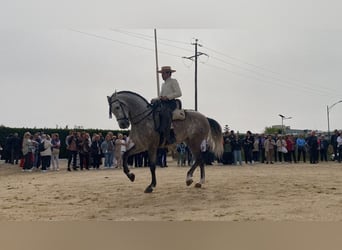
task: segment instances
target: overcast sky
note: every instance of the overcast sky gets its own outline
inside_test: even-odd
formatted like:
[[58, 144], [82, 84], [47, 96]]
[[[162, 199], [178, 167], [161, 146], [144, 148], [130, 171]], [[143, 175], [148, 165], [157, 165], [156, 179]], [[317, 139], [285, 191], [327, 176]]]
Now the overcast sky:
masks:
[[[209, 117], [216, 119], [223, 127], [227, 125], [237, 131], [262, 132], [266, 127], [282, 123], [279, 114], [293, 118], [284, 120], [284, 124], [296, 129], [308, 129], [327, 130], [327, 106], [342, 100], [341, 70], [342, 66], [342, 20], [340, 12], [342, 5], [337, 1], [237, 1], [210, 1], [210, 5], [193, 1], [128, 1], [115, 3], [82, 1], [39, 2], [5, 1], [0, 11], [0, 83], [1, 87], [0, 106], [0, 124], [11, 127], [68, 127], [80, 126], [87, 128], [118, 129], [117, 121], [108, 119], [108, 107], [106, 96], [116, 91], [127, 90], [137, 92], [149, 100], [157, 95], [157, 87], [155, 71], [154, 28], [157, 28], [159, 66], [169, 65], [177, 71], [172, 76], [179, 81], [183, 94], [183, 108], [194, 109], [194, 62], [183, 58], [195, 55], [193, 43], [196, 37], [201, 45], [197, 51], [207, 54], [199, 57], [198, 66], [198, 110]], [[342, 103], [330, 108], [330, 130], [342, 128]]]

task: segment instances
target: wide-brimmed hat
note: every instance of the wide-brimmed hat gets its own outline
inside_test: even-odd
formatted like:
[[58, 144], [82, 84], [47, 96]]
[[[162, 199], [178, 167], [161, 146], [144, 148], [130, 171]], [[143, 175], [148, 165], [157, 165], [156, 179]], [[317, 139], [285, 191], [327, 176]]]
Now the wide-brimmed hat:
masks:
[[172, 72], [170, 73], [175, 72], [177, 71], [175, 70], [174, 70], [170, 67], [172, 66], [164, 66], [160, 68], [162, 69], [157, 72], [159, 73], [168, 72]]

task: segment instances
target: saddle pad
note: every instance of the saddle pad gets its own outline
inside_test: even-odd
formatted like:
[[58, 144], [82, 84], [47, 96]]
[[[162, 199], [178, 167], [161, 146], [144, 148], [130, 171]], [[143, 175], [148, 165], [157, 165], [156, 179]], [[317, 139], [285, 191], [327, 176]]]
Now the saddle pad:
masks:
[[185, 118], [185, 111], [182, 109], [175, 109], [172, 114], [172, 120], [184, 120]]

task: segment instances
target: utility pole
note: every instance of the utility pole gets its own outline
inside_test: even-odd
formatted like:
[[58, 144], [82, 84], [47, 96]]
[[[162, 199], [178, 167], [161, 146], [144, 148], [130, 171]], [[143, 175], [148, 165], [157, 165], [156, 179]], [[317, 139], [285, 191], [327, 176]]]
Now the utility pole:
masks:
[[160, 92], [159, 76], [158, 72], [159, 68], [158, 63], [158, 56], [157, 41], [157, 36], [156, 29], [154, 29], [155, 46], [155, 52], [156, 68], [156, 72], [157, 88], [157, 95], [159, 98]]
[[203, 46], [200, 44], [198, 44], [198, 39], [195, 39], [195, 43], [190, 44], [195, 46], [195, 55], [193, 56], [187, 57], [183, 57], [183, 58], [191, 60], [195, 59], [195, 111], [199, 110], [198, 109], [197, 100], [197, 58], [202, 55], [204, 55], [208, 56], [207, 54], [200, 52], [198, 52], [198, 46], [201, 47]]

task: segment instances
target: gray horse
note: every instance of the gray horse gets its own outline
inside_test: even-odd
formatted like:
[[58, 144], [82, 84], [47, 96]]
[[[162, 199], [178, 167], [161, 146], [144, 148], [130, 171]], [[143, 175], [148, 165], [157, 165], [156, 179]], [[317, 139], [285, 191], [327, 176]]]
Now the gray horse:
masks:
[[[156, 166], [157, 150], [159, 146], [160, 135], [156, 130], [156, 120], [154, 115], [155, 109], [145, 98], [136, 93], [128, 91], [115, 92], [111, 97], [108, 96], [110, 118], [114, 113], [120, 129], [127, 129], [131, 124], [131, 129], [129, 137], [134, 143], [134, 147], [128, 148], [123, 157], [123, 171], [132, 182], [135, 180], [135, 174], [130, 172], [127, 162], [128, 157], [143, 151], [148, 151], [149, 163], [152, 179], [151, 184], [145, 189], [145, 193], [151, 193], [156, 186], [156, 179], [155, 170]], [[223, 140], [221, 127], [215, 120], [208, 118], [198, 112], [189, 110], [185, 110], [185, 119], [172, 121], [173, 127], [177, 143], [184, 142], [188, 145], [194, 158], [194, 163], [187, 173], [186, 182], [188, 186], [192, 184], [193, 171], [200, 165], [201, 180], [194, 187], [201, 187], [205, 180], [204, 161], [200, 146], [203, 140], [207, 140], [210, 150], [219, 158], [223, 152]]]

